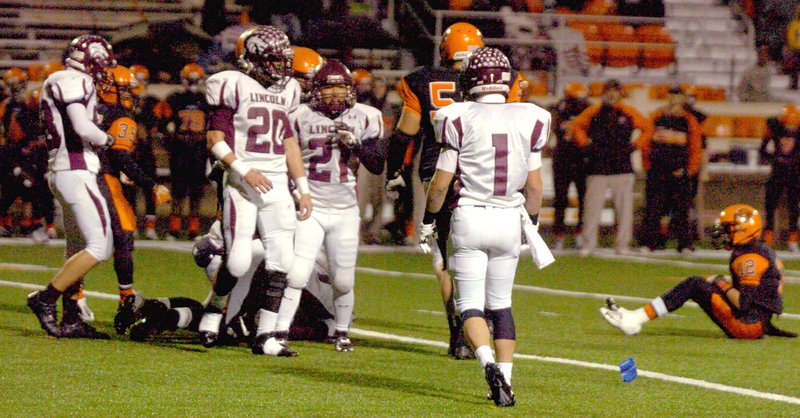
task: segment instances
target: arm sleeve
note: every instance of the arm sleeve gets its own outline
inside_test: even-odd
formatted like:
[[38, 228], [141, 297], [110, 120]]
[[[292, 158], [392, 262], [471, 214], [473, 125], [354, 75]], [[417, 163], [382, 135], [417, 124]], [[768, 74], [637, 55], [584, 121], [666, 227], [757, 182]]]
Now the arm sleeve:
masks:
[[463, 130], [460, 118], [457, 114], [455, 115], [445, 112], [443, 108], [435, 113], [433, 121], [436, 142], [441, 145], [454, 149], [458, 151], [460, 147], [461, 138], [463, 135]]
[[400, 81], [397, 87], [397, 90], [404, 103], [403, 108], [419, 116], [421, 115], [422, 109], [420, 104], [419, 99], [416, 94], [412, 91], [404, 76]]
[[359, 160], [371, 174], [378, 175], [382, 173], [386, 159], [386, 148], [384, 142], [381, 138], [369, 138], [361, 142], [357, 149]]
[[536, 121], [534, 124], [530, 139], [531, 153], [537, 153], [543, 149], [547, 142], [550, 135], [551, 125], [551, 116], [549, 112], [541, 110], [531, 119]]
[[101, 129], [94, 124], [89, 116], [86, 108], [83, 103], [77, 102], [67, 105], [67, 113], [74, 130], [82, 139], [96, 145], [102, 146], [106, 144], [108, 140], [107, 134]]
[[231, 109], [224, 107], [215, 107], [210, 112], [208, 131], [221, 131], [224, 133], [225, 141], [231, 148], [234, 143], [235, 130], [233, 124], [233, 112]]
[[440, 152], [437, 162], [436, 166], [436, 170], [439, 170], [451, 173], [455, 173], [457, 168], [458, 158], [458, 152], [451, 148], [443, 148]]
[[133, 158], [131, 153], [122, 150], [114, 149], [108, 150], [110, 163], [117, 169], [129, 177], [133, 182], [144, 190], [149, 192], [155, 187], [156, 182], [143, 171], [136, 163]]
[[542, 163], [541, 152], [531, 152], [527, 161], [527, 165], [528, 171], [531, 171], [542, 168]]

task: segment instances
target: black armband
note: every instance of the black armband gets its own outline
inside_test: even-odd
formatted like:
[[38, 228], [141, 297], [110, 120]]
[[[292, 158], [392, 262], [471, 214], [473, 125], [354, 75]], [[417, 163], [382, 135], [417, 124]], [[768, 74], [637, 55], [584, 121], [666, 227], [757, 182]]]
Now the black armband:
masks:
[[386, 154], [387, 166], [387, 173], [391, 174], [399, 171], [402, 167], [408, 147], [413, 142], [413, 136], [406, 135], [398, 130], [395, 130], [389, 138]]
[[529, 217], [531, 221], [534, 225], [538, 225], [539, 219], [539, 213], [534, 213], [536, 214], [530, 214]]
[[424, 214], [423, 220], [423, 224], [432, 224], [434, 223], [438, 213], [434, 213], [427, 210], [426, 210]]

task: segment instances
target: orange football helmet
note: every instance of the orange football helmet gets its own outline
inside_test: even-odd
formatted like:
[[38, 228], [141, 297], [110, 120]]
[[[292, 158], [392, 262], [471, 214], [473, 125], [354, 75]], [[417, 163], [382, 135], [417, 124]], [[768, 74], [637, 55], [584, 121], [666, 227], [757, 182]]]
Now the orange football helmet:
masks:
[[793, 129], [797, 129], [800, 125], [800, 107], [794, 104], [789, 103], [783, 106], [781, 113], [781, 117], [780, 115], [779, 120], [785, 127]]
[[324, 58], [318, 53], [312, 49], [298, 46], [293, 48], [293, 55], [291, 67], [292, 72], [291, 76], [297, 80], [301, 86], [302, 92], [302, 101], [305, 102], [310, 99], [311, 83], [315, 68], [324, 62]]
[[24, 70], [14, 67], [16, 68], [11, 68], [4, 73], [2, 78], [5, 85], [8, 90], [9, 95], [14, 96], [18, 96], [25, 92], [27, 86], [28, 76]]
[[480, 30], [471, 24], [464, 22], [457, 22], [446, 29], [442, 36], [440, 47], [440, 54], [442, 61], [447, 62], [459, 61], [464, 59], [471, 51], [484, 46], [483, 38]]
[[567, 98], [571, 98], [575, 99], [580, 98], [586, 98], [588, 94], [588, 89], [583, 83], [579, 82], [570, 82], [565, 85], [564, 90], [564, 96]]
[[199, 90], [200, 85], [204, 80], [206, 76], [205, 72], [201, 66], [195, 63], [185, 64], [180, 73], [181, 80], [182, 84], [188, 87], [190, 91], [195, 91]]
[[138, 81], [129, 68], [119, 65], [106, 69], [108, 80], [108, 84], [99, 86], [99, 96], [105, 103], [122, 105], [125, 109], [133, 109], [134, 105], [134, 95], [133, 91], [138, 87]]
[[130, 66], [131, 73], [133, 73], [141, 85], [145, 84], [149, 81], [150, 75], [149, 70], [145, 66], [138, 64], [134, 64]]
[[742, 204], [735, 204], [725, 208], [720, 214], [715, 224], [712, 236], [716, 246], [720, 243], [727, 248], [734, 246], [744, 245], [760, 238], [762, 233], [763, 225], [762, 219], [758, 211], [750, 205]]

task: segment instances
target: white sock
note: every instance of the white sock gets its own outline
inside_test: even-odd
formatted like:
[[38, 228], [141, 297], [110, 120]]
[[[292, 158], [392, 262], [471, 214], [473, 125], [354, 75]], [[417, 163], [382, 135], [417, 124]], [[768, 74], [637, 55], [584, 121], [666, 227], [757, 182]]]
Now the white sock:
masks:
[[475, 351], [476, 358], [478, 359], [482, 368], [483, 368], [489, 363], [494, 363], [495, 361], [491, 348], [487, 344], [482, 346], [478, 347]]
[[335, 296], [334, 301], [334, 306], [336, 326], [336, 331], [347, 331], [350, 327], [352, 317], [354, 300], [354, 291], [352, 290], [347, 293]]
[[288, 332], [300, 302], [302, 294], [302, 289], [299, 289], [288, 287], [284, 291], [284, 293], [278, 313], [276, 328], [276, 331], [281, 332]]
[[653, 299], [650, 303], [656, 313], [657, 316], [660, 317], [665, 316], [668, 312], [667, 308], [662, 298], [660, 297], [656, 297], [658, 298]]
[[265, 309], [260, 309], [258, 312], [258, 320], [257, 331], [256, 335], [260, 335], [266, 333], [275, 331], [275, 328], [278, 314], [274, 312], [269, 311]]
[[173, 308], [178, 314], [179, 319], [178, 320], [177, 327], [180, 329], [184, 329], [191, 323], [192, 319], [192, 313], [190, 308], [185, 307]]
[[498, 362], [497, 364], [503, 374], [507, 384], [511, 385], [511, 379], [512, 375], [513, 363], [511, 362]]

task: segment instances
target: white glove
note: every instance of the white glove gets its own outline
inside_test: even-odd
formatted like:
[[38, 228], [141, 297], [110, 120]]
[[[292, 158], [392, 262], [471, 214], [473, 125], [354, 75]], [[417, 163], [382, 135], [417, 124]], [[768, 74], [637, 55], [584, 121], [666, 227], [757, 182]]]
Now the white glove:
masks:
[[419, 245], [421, 249], [424, 254], [430, 254], [432, 250], [431, 249], [431, 244], [434, 243], [436, 236], [435, 224], [425, 224], [424, 222], [421, 226], [419, 236]]
[[386, 186], [386, 194], [389, 199], [394, 200], [399, 199], [400, 189], [405, 188], [406, 186], [403, 176], [398, 173], [396, 177], [387, 181]]
[[343, 129], [337, 129], [337, 139], [338, 143], [342, 144], [348, 147], [351, 147], [357, 145], [357, 140], [355, 136], [351, 131]]
[[13, 175], [15, 176], [19, 176], [22, 172], [21, 168], [18, 166], [13, 168]]
[[23, 186], [27, 188], [33, 187], [32, 186], [33, 184], [31, 180], [26, 178], [27, 179], [23, 180]]

